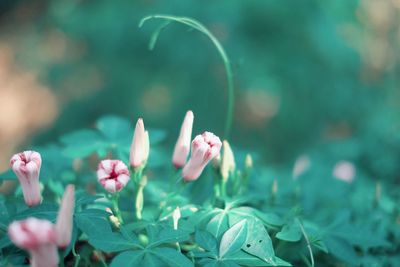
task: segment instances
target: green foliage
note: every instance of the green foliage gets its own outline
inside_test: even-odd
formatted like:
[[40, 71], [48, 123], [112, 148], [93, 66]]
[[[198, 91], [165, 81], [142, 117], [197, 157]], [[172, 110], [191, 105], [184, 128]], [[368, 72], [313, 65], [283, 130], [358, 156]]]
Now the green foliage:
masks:
[[[95, 7], [90, 1], [79, 3], [58, 0], [51, 2], [39, 24], [46, 23], [46, 18], [55, 18], [57, 27], [83, 41], [87, 47], [86, 63], [101, 66], [109, 80], [95, 102], [83, 107], [69, 106], [65, 109], [82, 124], [93, 126], [72, 131], [59, 137], [58, 142], [37, 147], [43, 158], [41, 175], [44, 203], [31, 209], [22, 204], [20, 189], [0, 198], [0, 266], [20, 266], [26, 263], [26, 253], [15, 247], [6, 235], [8, 225], [14, 220], [21, 220], [31, 216], [55, 221], [59, 199], [68, 183], [77, 185], [72, 245], [60, 253], [67, 266], [205, 266], [327, 266], [397, 266], [400, 261], [399, 198], [397, 178], [400, 171], [400, 145], [398, 116], [396, 82], [385, 84], [388, 89], [377, 91], [375, 86], [354, 78], [360, 67], [359, 58], [338, 33], [335, 20], [348, 21], [348, 13], [356, 13], [352, 3], [338, 9], [338, 4], [311, 1], [307, 6], [296, 2], [288, 9], [278, 1], [265, 1], [261, 3], [232, 1], [225, 17], [218, 11], [208, 17], [203, 3], [181, 4], [200, 18], [207, 18], [205, 24], [185, 17], [162, 16], [146, 17], [163, 20], [150, 39], [151, 49], [170, 21], [179, 22], [206, 34], [217, 48], [227, 68], [229, 88], [233, 91], [230, 63], [216, 36], [224, 37], [238, 72], [239, 104], [253, 87], [279, 98], [277, 114], [268, 114], [260, 124], [248, 126], [240, 105], [233, 138], [236, 144], [254, 145], [254, 171], [249, 172], [243, 166], [244, 152], [234, 146], [237, 166], [226, 184], [222, 183], [219, 167], [209, 167], [198, 181], [184, 187], [180, 182], [180, 171], [171, 170], [171, 139], [175, 140], [178, 123], [165, 118], [164, 113], [157, 112], [168, 131], [149, 128], [151, 151], [146, 169], [131, 173], [138, 177], [144, 174], [149, 178], [144, 191], [143, 219], [135, 218], [134, 196], [137, 184], [130, 182], [116, 201], [98, 185], [95, 173], [98, 161], [105, 158], [116, 158], [128, 163], [133, 130], [132, 114], [137, 113], [141, 105], [132, 105], [132, 99], [140, 101], [143, 93], [129, 88], [149, 88], [149, 80], [174, 88], [174, 96], [181, 101], [172, 105], [175, 112], [187, 107], [203, 110], [202, 102], [206, 103], [207, 112], [198, 112], [203, 128], [221, 130], [221, 100], [213, 94], [225, 84], [210, 82], [206, 76], [221, 76], [213, 71], [220, 63], [213, 59], [203, 41], [178, 27], [170, 27], [156, 53], [143, 55], [144, 37], [151, 34], [131, 33], [137, 20], [131, 17], [132, 6], [125, 3], [118, 7], [105, 0]], [[358, 169], [353, 182], [349, 183], [333, 178], [332, 167], [342, 159], [352, 161]], [[57, 87], [80, 64], [72, 62], [48, 75], [49, 84]], [[292, 176], [293, 160], [300, 152], [308, 155], [311, 167], [297, 178]], [[59, 133], [77, 125], [68, 115], [56, 124]], [[179, 205], [181, 212], [178, 229], [174, 228], [172, 213]], [[110, 111], [131, 116], [128, 118], [107, 114], [96, 121], [91, 116]], [[17, 180], [12, 170], [0, 174], [0, 180]], [[228, 102], [229, 113], [225, 128], [229, 130], [234, 100]], [[115, 90], [121, 87], [130, 91], [120, 93], [126, 97], [115, 97]], [[161, 10], [178, 3], [174, 1], [159, 5]], [[226, 195], [212, 189], [226, 185]], [[283, 23], [279, 16], [290, 18], [292, 23]], [[120, 42], [121, 38], [129, 35], [130, 42]], [[213, 24], [215, 35], [205, 27]], [[171, 71], [166, 67], [171, 61], [175, 64]], [[186, 64], [189, 57], [192, 62], [190, 71]], [[144, 77], [132, 79], [132, 72]], [[271, 159], [268, 165], [258, 159]], [[147, 62], [136, 66], [132, 66], [132, 62]], [[260, 128], [255, 139], [252, 134], [255, 130]], [[185, 36], [185, 43], [175, 41]], [[31, 59], [21, 55], [21, 61]]]

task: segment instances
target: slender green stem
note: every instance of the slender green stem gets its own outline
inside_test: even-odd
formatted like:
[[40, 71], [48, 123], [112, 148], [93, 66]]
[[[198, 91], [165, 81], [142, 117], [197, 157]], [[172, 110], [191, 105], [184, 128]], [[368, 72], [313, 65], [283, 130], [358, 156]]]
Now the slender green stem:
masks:
[[304, 237], [307, 244], [307, 247], [309, 251], [310, 256], [311, 266], [314, 267], [314, 258], [310, 242], [309, 241], [308, 235], [306, 233], [303, 225], [299, 219], [298, 218], [296, 219], [298, 224], [299, 224], [301, 231]]
[[119, 201], [119, 194], [118, 192], [116, 193], [112, 196], [112, 199], [113, 211], [115, 215], [121, 224], [123, 224], [123, 220], [119, 207], [118, 203]]
[[221, 179], [220, 184], [220, 193], [222, 198], [226, 198], [227, 194], [226, 189], [227, 181], [226, 181], [223, 179]]
[[201, 32], [207, 36], [212, 42], [216, 48], [220, 55], [223, 61], [226, 74], [227, 83], [228, 87], [228, 99], [227, 114], [225, 124], [225, 134], [224, 132], [225, 140], [229, 138], [233, 120], [234, 106], [235, 99], [234, 90], [233, 74], [231, 66], [230, 61], [223, 47], [218, 40], [204, 25], [197, 21], [191, 18], [185, 17], [179, 17], [168, 15], [152, 15], [143, 18], [140, 22], [138, 27], [142, 27], [144, 23], [148, 20], [153, 19], [162, 19], [168, 21], [159, 27], [158, 27], [151, 37], [150, 45], [150, 49], [153, 49], [157, 40], [159, 35], [163, 29], [169, 25], [169, 22], [176, 22], [184, 24]]
[[143, 208], [144, 200], [143, 190], [147, 183], [147, 177], [140, 172], [138, 174], [136, 186], [135, 197], [135, 216], [137, 220], [141, 220], [142, 218], [142, 212]]
[[72, 245], [72, 253], [75, 259], [74, 266], [74, 267], [78, 267], [81, 259], [80, 255], [76, 253], [75, 247], [75, 243], [73, 247]]

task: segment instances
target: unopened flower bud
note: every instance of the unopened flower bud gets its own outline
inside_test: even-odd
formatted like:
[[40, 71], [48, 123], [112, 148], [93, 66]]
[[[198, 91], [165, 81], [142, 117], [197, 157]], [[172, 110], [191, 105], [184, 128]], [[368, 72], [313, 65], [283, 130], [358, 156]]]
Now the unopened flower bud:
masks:
[[245, 168], [249, 170], [253, 168], [253, 160], [250, 154], [247, 154], [245, 158]]
[[74, 198], [75, 189], [74, 185], [68, 185], [65, 191], [60, 207], [57, 219], [55, 228], [57, 237], [57, 245], [62, 248], [66, 247], [70, 244], [72, 235], [73, 224], [73, 220], [74, 206], [75, 205]]
[[177, 207], [173, 212], [172, 216], [173, 220], [173, 226], [174, 230], [177, 230], [178, 228], [178, 224], [179, 220], [181, 217], [181, 212], [179, 207]]
[[108, 160], [103, 160], [99, 163], [97, 172], [97, 176], [98, 180], [103, 187], [110, 193], [114, 193], [121, 190], [129, 181], [130, 177], [129, 171], [127, 167], [122, 161], [118, 160], [114, 160], [106, 159]]
[[190, 145], [191, 141], [192, 131], [194, 116], [192, 111], [188, 111], [186, 114], [180, 130], [180, 134], [176, 143], [173, 154], [172, 162], [174, 166], [178, 169], [178, 168], [182, 168], [185, 164], [190, 151]]
[[230, 174], [235, 171], [236, 164], [235, 161], [233, 152], [228, 142], [229, 141], [224, 140], [223, 143], [223, 150], [221, 166], [220, 172], [223, 180], [226, 181], [228, 180]]
[[296, 180], [298, 177], [304, 173], [310, 168], [311, 162], [308, 156], [307, 155], [303, 155], [299, 157], [298, 157], [295, 162], [292, 173], [292, 177]]
[[136, 124], [130, 151], [130, 163], [132, 167], [136, 168], [144, 166], [144, 165], [147, 161], [149, 154], [149, 135], [144, 126], [143, 119], [139, 118]]
[[278, 183], [277, 179], [274, 179], [272, 186], [271, 191], [273, 195], [276, 195], [278, 191]]
[[351, 162], [345, 161], [339, 161], [335, 166], [333, 170], [333, 174], [331, 175], [337, 179], [350, 183], [352, 182], [355, 176], [356, 171], [355, 167]]
[[184, 167], [182, 171], [182, 175], [185, 181], [192, 181], [197, 179], [201, 174], [208, 162], [214, 158], [219, 154], [222, 144], [220, 140], [217, 136], [209, 132], [205, 132], [201, 135], [196, 136], [192, 143], [192, 152], [191, 156], [189, 160]]
[[106, 208], [106, 211], [111, 214], [109, 217], [110, 222], [116, 227], [119, 228], [121, 224], [121, 223], [117, 217], [115, 216], [110, 208]]
[[39, 177], [41, 165], [42, 161], [39, 153], [34, 151], [24, 151], [13, 156], [10, 161], [10, 164], [14, 172], [17, 176], [21, 185], [24, 198], [25, 202], [28, 206], [32, 206], [40, 204], [42, 199], [40, 188]]

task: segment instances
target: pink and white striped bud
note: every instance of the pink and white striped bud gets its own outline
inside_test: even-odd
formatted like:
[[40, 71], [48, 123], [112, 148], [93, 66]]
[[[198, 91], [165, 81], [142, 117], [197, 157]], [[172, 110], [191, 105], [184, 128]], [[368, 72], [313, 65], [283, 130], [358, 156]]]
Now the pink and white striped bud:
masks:
[[74, 185], [68, 185], [65, 191], [60, 207], [55, 227], [58, 247], [65, 248], [70, 244], [71, 240], [73, 224], [73, 216], [75, 203], [74, 198], [75, 189]]
[[129, 171], [127, 167], [122, 161], [118, 160], [114, 160], [106, 159], [108, 160], [103, 160], [99, 163], [97, 173], [97, 177], [99, 182], [108, 192], [113, 193], [121, 190], [129, 181], [130, 177]]
[[176, 143], [173, 154], [172, 161], [172, 162], [176, 169], [182, 168], [185, 164], [190, 151], [190, 147], [192, 131], [194, 116], [192, 111], [187, 111], [183, 122], [180, 130], [180, 134]]
[[208, 162], [219, 155], [222, 144], [220, 140], [217, 136], [209, 132], [205, 132], [201, 135], [197, 135], [192, 142], [192, 152], [191, 156], [189, 160], [183, 168], [182, 175], [185, 181], [192, 181], [197, 179], [201, 174]]
[[42, 161], [39, 153], [34, 151], [24, 151], [13, 156], [10, 161], [10, 164], [14, 172], [18, 178], [20, 182], [25, 202], [28, 206], [32, 206], [40, 204], [42, 199], [40, 188], [39, 177], [41, 165]]
[[355, 166], [351, 162], [345, 161], [339, 161], [334, 167], [332, 175], [337, 179], [350, 183], [352, 182], [355, 176], [356, 172]]
[[130, 151], [130, 163], [132, 167], [137, 168], [143, 166], [146, 162], [148, 158], [149, 154], [150, 147], [149, 146], [149, 135], [147, 131], [145, 131], [144, 123], [142, 118], [139, 118], [136, 124]]
[[8, 233], [11, 240], [16, 246], [29, 251], [31, 266], [34, 267], [54, 267], [58, 266], [59, 258], [56, 243], [56, 232], [54, 226], [51, 222], [31, 217], [23, 221], [15, 221], [10, 224], [8, 228]]

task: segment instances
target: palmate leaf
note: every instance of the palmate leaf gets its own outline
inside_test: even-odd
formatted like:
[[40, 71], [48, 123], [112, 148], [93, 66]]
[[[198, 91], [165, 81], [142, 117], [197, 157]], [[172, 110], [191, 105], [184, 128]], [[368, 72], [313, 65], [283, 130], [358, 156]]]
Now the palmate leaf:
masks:
[[134, 242], [123, 237], [123, 235], [117, 232], [112, 232], [110, 233], [100, 233], [96, 235], [91, 235], [89, 238], [89, 243], [94, 247], [105, 252], [115, 252], [127, 250], [136, 248], [141, 247], [138, 241]]
[[187, 267], [194, 266], [192, 262], [185, 256], [181, 253], [179, 252], [175, 249], [163, 247], [158, 247], [160, 248], [155, 248], [149, 252], [155, 255], [164, 262], [168, 264], [169, 266], [174, 267]]
[[194, 223], [202, 224], [203, 221], [208, 219], [209, 221], [206, 227], [207, 231], [211, 233], [218, 239], [221, 237], [222, 233], [226, 231], [229, 227], [235, 224], [243, 219], [247, 219], [251, 220], [255, 218], [259, 219], [262, 222], [268, 227], [274, 229], [278, 229], [279, 226], [283, 224], [283, 221], [276, 215], [272, 213], [267, 214], [250, 207], [239, 207], [235, 208], [228, 208], [222, 209], [216, 208], [212, 210], [199, 213], [200, 218], [196, 219]]
[[275, 259], [275, 255], [271, 239], [262, 222], [258, 219], [248, 220], [248, 229], [247, 240], [241, 248], [246, 252], [259, 258], [268, 263], [272, 265], [276, 264]]
[[93, 237], [101, 236], [104, 233], [108, 233], [112, 232], [111, 226], [109, 221], [107, 217], [107, 212], [95, 209], [88, 209], [82, 211], [75, 214], [74, 219], [76, 224], [78, 228], [90, 238]]
[[296, 242], [300, 240], [302, 235], [301, 230], [299, 224], [294, 221], [292, 221], [284, 226], [281, 231], [276, 234], [276, 238], [280, 239], [281, 240], [292, 242]]
[[150, 250], [149, 249], [143, 250], [127, 251], [123, 252], [115, 257], [111, 263], [110, 267], [125, 266], [123, 267], [146, 266], [156, 267], [158, 266], [163, 267], [167, 266], [174, 267], [191, 267], [195, 265], [185, 256], [179, 252], [175, 249], [164, 247], [158, 247]]
[[26, 209], [21, 212], [10, 217], [10, 220], [21, 220], [25, 219], [29, 217], [35, 217], [41, 219], [45, 219], [54, 222], [56, 218], [58, 211], [58, 205], [50, 204], [43, 204], [29, 208]]
[[247, 236], [247, 227], [246, 220], [244, 219], [234, 225], [224, 233], [221, 240], [219, 250], [219, 257], [222, 258], [225, 256], [238, 251], [243, 245], [246, 240]]
[[139, 266], [139, 264], [142, 260], [145, 253], [143, 250], [139, 250], [135, 251], [126, 251], [119, 254], [112, 260], [110, 267], [119, 267], [123, 266], [128, 267], [132, 267]]
[[239, 251], [227, 257], [228, 260], [234, 261], [234, 262], [243, 266], [291, 266], [291, 264], [277, 257], [274, 257], [274, 263], [269, 263], [264, 261], [259, 258], [249, 254], [242, 250]]
[[228, 215], [228, 211], [224, 210], [222, 210], [222, 211], [212, 218], [207, 225], [206, 230], [213, 234], [218, 240], [222, 235], [229, 227]]
[[184, 229], [177, 228], [177, 230], [173, 229], [172, 224], [170, 225], [165, 222], [160, 222], [158, 223], [152, 223], [147, 225], [146, 229], [147, 235], [148, 233], [149, 242], [147, 246], [149, 248], [158, 246], [162, 244], [181, 242], [189, 239], [189, 232]]
[[218, 243], [214, 236], [210, 233], [206, 231], [197, 230], [195, 234], [195, 241], [198, 245], [204, 249], [209, 252], [211, 252], [211, 255], [216, 256], [217, 256], [218, 252]]

